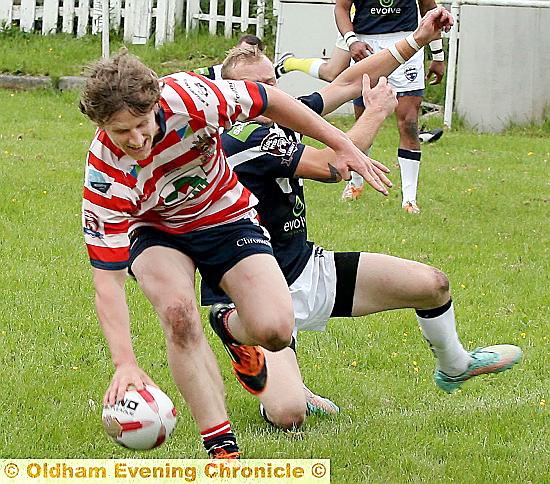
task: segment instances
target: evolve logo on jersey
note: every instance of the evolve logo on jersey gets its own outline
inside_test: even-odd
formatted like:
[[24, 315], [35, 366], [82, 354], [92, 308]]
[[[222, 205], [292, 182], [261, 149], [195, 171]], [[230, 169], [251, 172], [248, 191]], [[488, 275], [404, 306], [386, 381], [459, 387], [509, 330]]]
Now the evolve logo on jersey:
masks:
[[184, 202], [189, 199], [193, 198], [205, 188], [209, 185], [204, 171], [200, 165], [182, 174], [179, 174], [166, 183], [166, 184], [160, 191], [160, 195], [164, 200], [164, 206], [170, 206]]
[[87, 177], [88, 187], [96, 191], [106, 194], [112, 184], [112, 179], [107, 177], [106, 175], [90, 167], [88, 169]]
[[305, 209], [305, 205], [302, 201], [299, 196], [296, 195], [293, 209], [292, 213], [295, 218], [291, 220], [287, 220], [284, 224], [283, 229], [285, 233], [304, 232], [306, 225], [306, 219], [304, 215]]
[[273, 156], [282, 157], [286, 163], [290, 163], [292, 156], [297, 150], [297, 144], [291, 141], [284, 136], [275, 133], [271, 133], [263, 139], [260, 147], [262, 151], [267, 152]]
[[295, 204], [293, 210], [293, 215], [297, 217], [298, 217], [303, 214], [303, 213], [305, 209], [305, 204], [301, 201], [300, 197], [296, 196], [296, 199]]
[[378, 15], [397, 14], [401, 14], [401, 7], [393, 7], [394, 0], [379, 0], [380, 7], [372, 7], [370, 11], [372, 15]]

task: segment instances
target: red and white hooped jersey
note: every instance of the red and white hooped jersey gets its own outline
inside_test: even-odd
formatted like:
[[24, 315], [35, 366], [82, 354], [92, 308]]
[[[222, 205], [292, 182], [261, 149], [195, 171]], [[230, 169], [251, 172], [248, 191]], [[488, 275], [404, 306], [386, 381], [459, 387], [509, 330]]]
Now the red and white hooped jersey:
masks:
[[242, 218], [255, 216], [256, 198], [242, 186], [226, 161], [219, 136], [220, 128], [227, 129], [236, 122], [256, 117], [264, 112], [267, 102], [266, 90], [259, 84], [246, 81], [211, 81], [194, 73], [177, 73], [161, 79], [162, 87], [158, 120], [164, 135], [154, 146], [150, 155], [146, 160], [135, 161], [114, 145], [104, 130], [98, 129], [89, 149], [86, 166], [83, 205], [83, 230], [90, 260], [94, 267], [113, 270], [125, 268], [129, 257], [129, 232], [140, 226], [152, 226], [169, 233], [180, 234], [229, 223]]

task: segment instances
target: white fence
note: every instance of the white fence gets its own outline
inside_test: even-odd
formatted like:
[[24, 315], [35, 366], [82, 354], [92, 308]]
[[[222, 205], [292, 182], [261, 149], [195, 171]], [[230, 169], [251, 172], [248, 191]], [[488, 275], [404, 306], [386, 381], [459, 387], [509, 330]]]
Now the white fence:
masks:
[[[216, 34], [219, 24], [223, 25], [224, 36], [231, 37], [234, 26], [238, 26], [242, 32], [248, 31], [250, 26], [255, 26], [255, 34], [263, 38], [266, 14], [265, 0], [241, 0], [239, 12], [235, 13], [235, 4], [233, 0], [223, 0], [224, 15], [218, 15], [218, 0], [209, 0], [209, 9], [202, 12], [199, 0], [103, 0], [108, 2], [110, 29], [117, 30], [123, 28], [125, 42], [144, 45], [153, 34], [157, 47], [167, 41], [173, 41], [175, 28], [183, 24], [186, 31], [197, 28], [200, 22], [208, 22], [209, 30], [212, 34]], [[0, 29], [4, 26], [17, 25], [24, 32], [40, 31], [44, 34], [62, 32], [74, 34], [80, 37], [88, 33], [96, 34], [102, 31], [102, 0], [5, 0], [0, 0]]]

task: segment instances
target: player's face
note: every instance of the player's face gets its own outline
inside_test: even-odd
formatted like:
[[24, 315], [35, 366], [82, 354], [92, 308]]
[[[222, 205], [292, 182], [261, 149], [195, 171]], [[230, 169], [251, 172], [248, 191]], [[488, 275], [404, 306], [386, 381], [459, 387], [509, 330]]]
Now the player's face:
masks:
[[258, 61], [253, 63], [239, 62], [234, 68], [232, 74], [233, 79], [240, 80], [246, 80], [264, 83], [274, 87], [277, 84], [274, 67], [270, 60], [266, 56], [262, 56]]
[[154, 109], [144, 115], [135, 115], [125, 108], [119, 111], [102, 127], [116, 146], [123, 150], [127, 155], [136, 160], [142, 160], [148, 158], [151, 152], [153, 143], [153, 138], [159, 132], [159, 127], [157, 124]]

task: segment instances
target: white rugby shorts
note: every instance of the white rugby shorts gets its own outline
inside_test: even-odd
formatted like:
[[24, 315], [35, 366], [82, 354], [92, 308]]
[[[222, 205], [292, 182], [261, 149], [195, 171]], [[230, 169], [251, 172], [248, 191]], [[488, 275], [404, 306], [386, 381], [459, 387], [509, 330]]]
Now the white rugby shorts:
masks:
[[[422, 47], [415, 55], [404, 64], [399, 66], [387, 79], [396, 92], [405, 92], [425, 89], [424, 70], [424, 50]], [[358, 39], [369, 44], [373, 49], [375, 53], [391, 46], [411, 33], [412, 32], [394, 32], [396, 33], [366, 35], [360, 34], [356, 34]], [[335, 46], [344, 50], [349, 50], [344, 41], [342, 36], [338, 36]]]
[[317, 331], [324, 331], [333, 309], [336, 296], [336, 269], [334, 257], [334, 252], [325, 250], [314, 245], [312, 254], [307, 264], [300, 275], [289, 288], [292, 297], [295, 319], [295, 332], [304, 330]]

